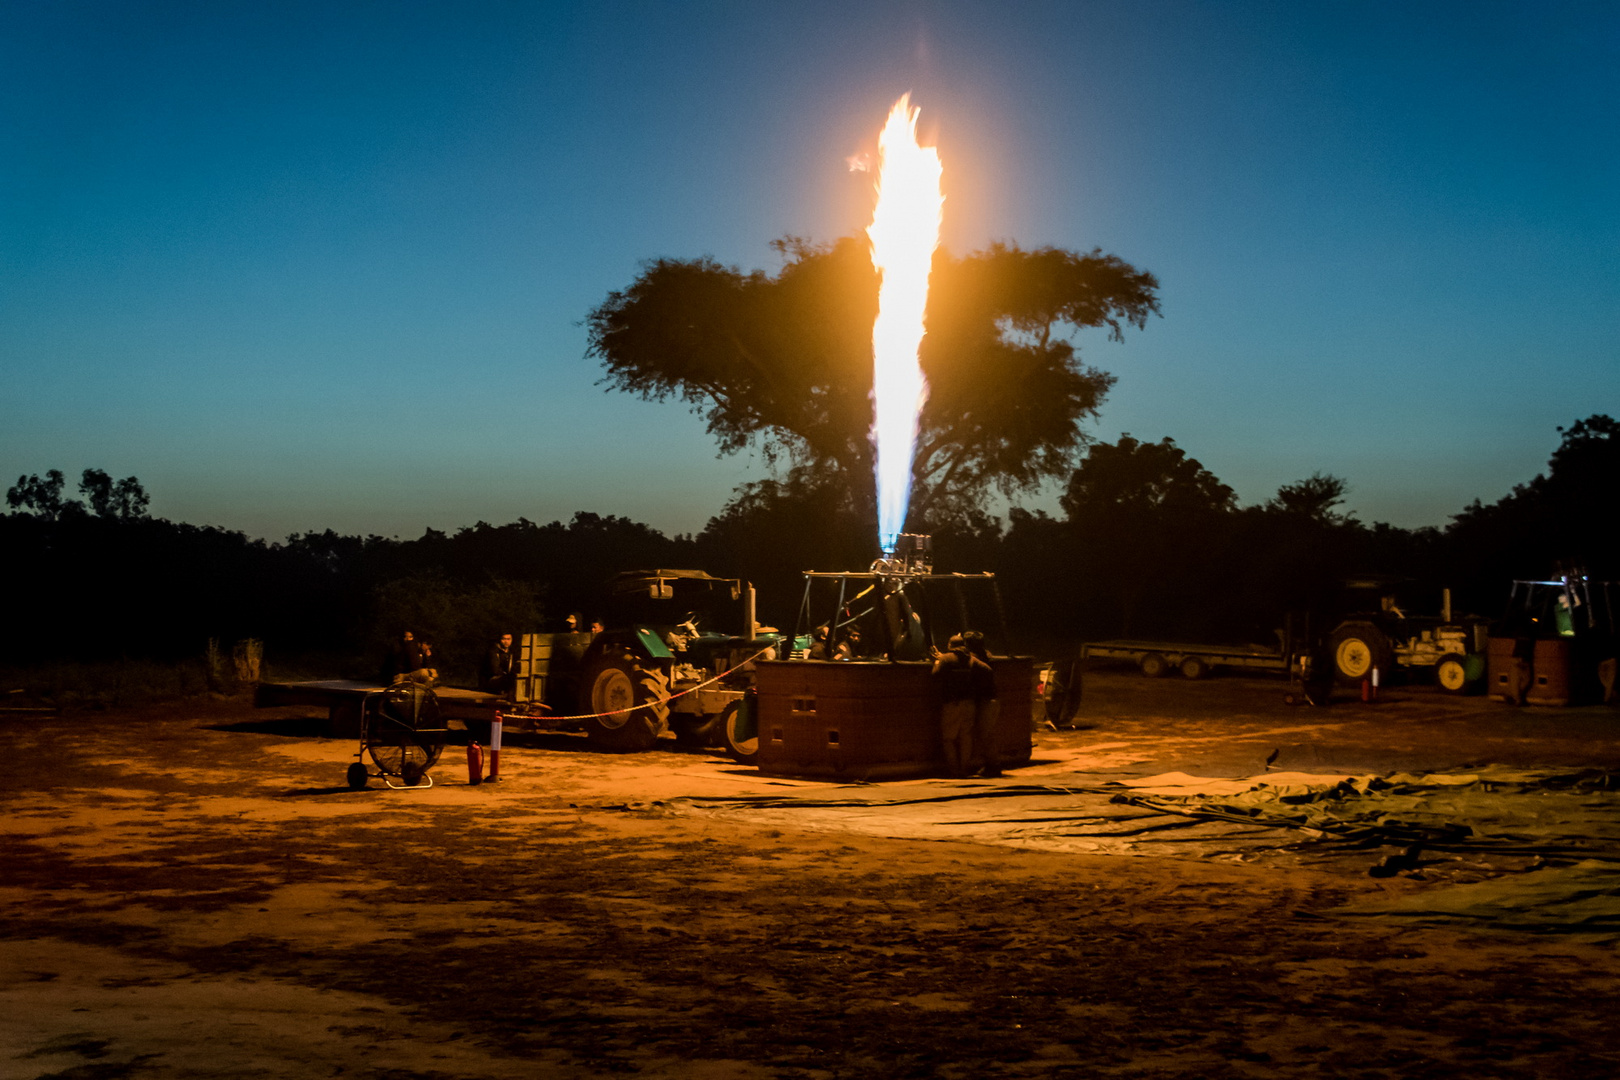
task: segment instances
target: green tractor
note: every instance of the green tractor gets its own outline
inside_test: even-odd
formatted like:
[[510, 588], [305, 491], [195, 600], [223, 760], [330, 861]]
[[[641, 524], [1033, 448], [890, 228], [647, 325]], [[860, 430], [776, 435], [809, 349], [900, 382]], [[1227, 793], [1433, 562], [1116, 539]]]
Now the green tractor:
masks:
[[588, 737], [602, 750], [637, 752], [652, 749], [664, 731], [671, 731], [681, 745], [706, 746], [724, 742], [734, 756], [746, 761], [751, 748], [746, 738], [725, 739], [726, 732], [751, 733], [751, 694], [755, 660], [775, 658], [782, 651], [782, 634], [756, 623], [753, 589], [741, 580], [716, 578], [696, 570], [651, 570], [620, 573], [608, 581], [608, 628], [596, 634], [579, 660], [579, 711], [592, 715], [583, 723]]

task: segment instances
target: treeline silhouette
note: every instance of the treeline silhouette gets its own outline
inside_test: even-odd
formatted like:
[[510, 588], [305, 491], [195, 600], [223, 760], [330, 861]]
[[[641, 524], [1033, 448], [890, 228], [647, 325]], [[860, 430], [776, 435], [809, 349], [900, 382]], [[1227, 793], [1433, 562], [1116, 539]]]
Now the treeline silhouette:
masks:
[[[752, 580], [759, 589], [761, 619], [788, 628], [796, 615], [804, 570], [862, 569], [872, 558], [872, 525], [846, 509], [839, 493], [770, 480], [749, 485], [697, 535], [668, 536], [632, 519], [579, 512], [569, 522], [485, 524], [405, 540], [321, 532], [266, 543], [236, 531], [151, 518], [140, 482], [87, 469], [78, 487], [85, 501], [64, 498], [61, 472], [22, 477], [7, 494], [11, 512], [0, 517], [0, 545], [12, 575], [0, 644], [9, 665], [135, 658], [164, 661], [198, 656], [210, 641], [263, 640], [269, 673], [286, 658], [317, 656], [337, 674], [366, 674], [388, 640], [405, 624], [437, 637], [452, 674], [468, 675], [484, 641], [499, 630], [555, 629], [569, 612], [599, 615], [601, 583], [624, 568], [691, 567]], [[1230, 641], [1267, 641], [1288, 611], [1312, 611], [1324, 623], [1342, 603], [1346, 578], [1373, 575], [1404, 580], [1421, 609], [1438, 610], [1440, 588], [1451, 587], [1456, 610], [1494, 616], [1503, 608], [1509, 581], [1579, 565], [1599, 579], [1620, 577], [1616, 483], [1620, 470], [1620, 423], [1596, 414], [1566, 427], [1546, 470], [1492, 503], [1466, 506], [1444, 527], [1409, 529], [1361, 522], [1341, 511], [1344, 481], [1319, 474], [1286, 486], [1260, 506], [1238, 506], [1231, 490], [1170, 439], [1095, 444], [1071, 477], [1056, 515], [1013, 509], [1005, 523], [972, 513], [934, 527], [938, 569], [995, 571], [1020, 648], [1055, 651], [1074, 641], [1127, 634]]]

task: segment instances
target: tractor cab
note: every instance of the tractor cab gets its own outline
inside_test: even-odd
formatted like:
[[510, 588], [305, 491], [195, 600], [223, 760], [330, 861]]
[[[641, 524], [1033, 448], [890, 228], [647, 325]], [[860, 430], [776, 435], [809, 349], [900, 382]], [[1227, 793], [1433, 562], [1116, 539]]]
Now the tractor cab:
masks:
[[732, 652], [748, 653], [775, 642], [775, 630], [758, 626], [754, 618], [751, 587], [739, 579], [718, 578], [698, 570], [659, 570], [622, 572], [608, 581], [608, 628], [596, 636], [603, 648], [614, 645], [627, 646], [651, 658], [712, 669], [717, 661], [729, 668]]

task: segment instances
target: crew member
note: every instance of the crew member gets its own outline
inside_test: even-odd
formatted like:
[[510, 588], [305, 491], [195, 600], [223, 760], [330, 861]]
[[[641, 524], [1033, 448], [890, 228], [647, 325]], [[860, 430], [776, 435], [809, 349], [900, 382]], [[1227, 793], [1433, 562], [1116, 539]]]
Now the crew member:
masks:
[[961, 635], [973, 662], [970, 671], [970, 678], [974, 708], [973, 733], [974, 748], [982, 765], [980, 775], [989, 778], [1002, 776], [996, 735], [999, 710], [994, 672], [982, 633], [970, 629]]
[[808, 659], [825, 661], [831, 658], [828, 640], [829, 636], [829, 629], [826, 624], [815, 626], [812, 632], [812, 643], [808, 651]]
[[946, 653], [933, 650], [934, 660], [932, 674], [941, 702], [940, 726], [946, 775], [955, 778], [965, 777], [973, 752], [975, 711], [973, 671], [976, 663], [981, 664], [969, 651], [962, 635], [957, 633], [949, 639]]
[[513, 645], [513, 634], [503, 632], [493, 643], [486, 654], [480, 681], [481, 688], [504, 699], [510, 700], [514, 697], [517, 672], [517, 660]]
[[850, 626], [834, 651], [833, 660], [853, 660], [859, 657], [861, 646], [861, 635], [858, 627]]
[[418, 641], [419, 651], [418, 666], [407, 674], [406, 679], [412, 682], [427, 686], [437, 682], [439, 675], [439, 659], [436, 657], [432, 640], [424, 634]]
[[389, 650], [385, 658], [381, 681], [385, 684], [391, 684], [401, 679], [408, 674], [424, 667], [422, 660], [422, 644], [417, 641], [413, 630], [408, 628], [402, 631], [400, 637]]

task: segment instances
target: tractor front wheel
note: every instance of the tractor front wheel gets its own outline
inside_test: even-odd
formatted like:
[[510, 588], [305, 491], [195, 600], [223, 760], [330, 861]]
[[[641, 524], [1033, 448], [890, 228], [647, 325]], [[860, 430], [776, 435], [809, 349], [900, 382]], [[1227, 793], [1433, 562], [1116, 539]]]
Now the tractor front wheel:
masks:
[[759, 742], [755, 710], [744, 706], [744, 702], [734, 701], [727, 705], [721, 716], [720, 725], [724, 746], [730, 756], [740, 764], [753, 765], [757, 763]]
[[1468, 674], [1465, 662], [1461, 656], [1448, 655], [1439, 660], [1435, 668], [1436, 683], [1444, 692], [1452, 694], [1464, 694], [1468, 689]]
[[653, 749], [668, 715], [667, 684], [661, 673], [643, 669], [629, 653], [604, 654], [584, 673], [582, 705], [592, 716], [584, 722], [589, 740], [598, 748], [614, 752], [641, 752]]

